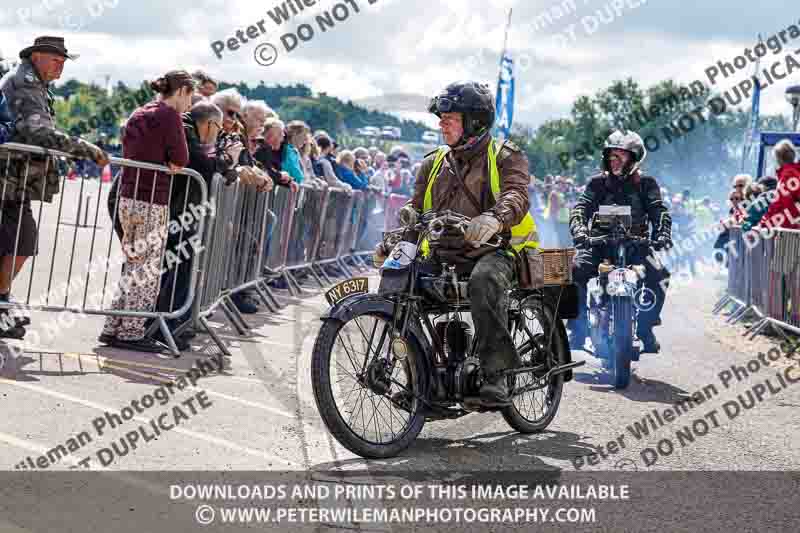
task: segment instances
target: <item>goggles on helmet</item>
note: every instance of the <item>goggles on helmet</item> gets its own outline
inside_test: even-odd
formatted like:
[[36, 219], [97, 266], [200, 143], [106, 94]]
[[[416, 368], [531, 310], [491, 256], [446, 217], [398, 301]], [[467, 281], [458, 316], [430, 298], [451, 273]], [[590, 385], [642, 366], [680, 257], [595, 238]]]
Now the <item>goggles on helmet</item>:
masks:
[[432, 99], [429, 107], [429, 111], [434, 114], [439, 113], [447, 113], [457, 108], [458, 104], [456, 101], [450, 98], [442, 96], [437, 96]]

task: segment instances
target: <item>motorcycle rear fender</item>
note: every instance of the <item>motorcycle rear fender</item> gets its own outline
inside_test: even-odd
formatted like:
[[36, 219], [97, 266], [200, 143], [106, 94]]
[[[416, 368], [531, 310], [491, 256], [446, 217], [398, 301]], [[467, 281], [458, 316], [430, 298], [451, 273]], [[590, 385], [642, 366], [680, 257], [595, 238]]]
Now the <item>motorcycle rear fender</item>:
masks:
[[[562, 345], [562, 349], [566, 355], [566, 363], [572, 362], [571, 351], [569, 347], [567, 332], [564, 323], [561, 319], [565, 317], [558, 316], [555, 322], [556, 331], [555, 336]], [[571, 287], [574, 293], [573, 298], [573, 305], [577, 317], [577, 286], [573, 284], [565, 287], [565, 291], [562, 295], [559, 308], [563, 309], [565, 298], [567, 292], [566, 288]], [[549, 300], [545, 300], [547, 303], [552, 302], [552, 307], [554, 307], [557, 300], [560, 287], [546, 287], [545, 290], [551, 289], [555, 290], [555, 297]], [[571, 381], [574, 373], [570, 370], [563, 374], [565, 382]]]
[[562, 286], [544, 287], [545, 294], [549, 302], [551, 302], [554, 308], [558, 303], [558, 307], [555, 311], [557, 319], [572, 319], [578, 317], [578, 289], [576, 284]]
[[[572, 363], [571, 351], [569, 347], [568, 339], [566, 329], [564, 324], [562, 320], [556, 320], [556, 325], [558, 337], [561, 341], [563, 350], [567, 357], [567, 363]], [[564, 373], [564, 382], [570, 382], [573, 378], [573, 370], [569, 370]]]
[[[395, 311], [395, 305], [392, 301], [373, 293], [368, 293], [345, 299], [332, 307], [320, 316], [321, 321], [334, 320], [344, 323], [359, 315], [370, 313], [382, 314], [387, 320], [391, 320]], [[422, 355], [424, 370], [429, 376], [428, 382], [433, 378], [433, 372], [431, 358], [433, 351], [427, 337], [424, 333], [416, 317], [411, 317], [408, 323], [408, 333], [409, 339], [417, 343], [417, 348]]]

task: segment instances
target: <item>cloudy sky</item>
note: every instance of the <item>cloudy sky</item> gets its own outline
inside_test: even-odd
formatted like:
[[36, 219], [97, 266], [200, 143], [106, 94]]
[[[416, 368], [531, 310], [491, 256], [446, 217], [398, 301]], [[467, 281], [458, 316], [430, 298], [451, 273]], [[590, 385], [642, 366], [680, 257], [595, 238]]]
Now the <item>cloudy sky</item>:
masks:
[[[514, 8], [509, 45], [517, 62], [517, 121], [536, 125], [547, 119], [565, 117], [575, 96], [594, 92], [616, 79], [631, 76], [645, 86], [670, 77], [681, 82], [707, 80], [704, 71], [719, 60], [731, 61], [762, 34], [765, 38], [797, 22], [800, 15], [787, 0], [770, 0], [755, 7], [752, 1], [736, 0], [533, 0], [320, 0], [297, 16], [279, 25], [267, 14], [285, 3], [277, 0], [5, 0], [0, 7], [0, 51], [6, 57], [16, 57], [19, 50], [42, 34], [64, 34], [69, 49], [83, 56], [66, 67], [64, 77], [104, 83], [105, 76], [134, 83], [174, 68], [202, 68], [221, 80], [272, 84], [301, 82], [341, 98], [355, 100], [395, 93], [433, 94], [450, 81], [461, 78], [481, 79], [495, 85], [507, 8]], [[782, 91], [793, 82], [800, 84], [800, 71], [765, 90], [761, 106], [767, 113], [787, 112]], [[306, 22], [315, 34], [287, 53], [284, 37]], [[254, 53], [261, 42], [275, 45], [278, 54], [273, 65], [264, 67], [255, 62]], [[234, 50], [224, 49], [221, 60], [212, 51], [212, 42], [233, 39], [241, 29], [247, 41]], [[323, 33], [315, 17], [327, 11], [343, 20]], [[716, 87], [728, 88], [754, 71], [750, 63], [735, 76], [720, 80]], [[799, 38], [778, 55], [768, 54], [761, 63], [764, 68], [800, 47]], [[247, 38], [247, 27], [263, 20], [256, 39]]]

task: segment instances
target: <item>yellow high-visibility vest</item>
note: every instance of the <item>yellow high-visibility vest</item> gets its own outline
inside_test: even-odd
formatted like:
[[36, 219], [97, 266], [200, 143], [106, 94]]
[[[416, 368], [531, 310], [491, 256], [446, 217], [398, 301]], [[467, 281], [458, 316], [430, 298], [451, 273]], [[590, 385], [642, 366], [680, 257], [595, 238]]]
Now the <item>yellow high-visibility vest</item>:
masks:
[[[513, 249], [519, 252], [525, 248], [539, 248], [537, 227], [534, 220], [530, 213], [526, 213], [522, 221], [511, 228], [511, 239], [510, 243]], [[423, 202], [423, 212], [431, 211], [432, 207], [432, 188], [440, 170], [444, 159], [449, 150], [449, 147], [442, 147], [438, 151], [428, 178], [426, 191]], [[496, 202], [501, 189], [499, 171], [497, 165], [497, 156], [499, 152], [495, 147], [495, 142], [493, 138], [488, 145], [488, 162], [490, 177], [490, 187], [493, 196]], [[427, 256], [429, 252], [429, 246], [426, 239], [422, 244], [423, 255]]]

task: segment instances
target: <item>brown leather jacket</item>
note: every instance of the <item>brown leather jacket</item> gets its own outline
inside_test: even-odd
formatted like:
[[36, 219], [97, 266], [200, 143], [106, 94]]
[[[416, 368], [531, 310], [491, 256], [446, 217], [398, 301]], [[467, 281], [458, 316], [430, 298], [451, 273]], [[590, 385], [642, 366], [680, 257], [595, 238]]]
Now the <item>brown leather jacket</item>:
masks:
[[[504, 143], [497, 160], [501, 189], [496, 204], [491, 193], [487, 151], [490, 135], [487, 136], [474, 146], [455, 148], [444, 160], [432, 190], [432, 208], [436, 211], [449, 209], [469, 217], [475, 217], [485, 212], [492, 213], [503, 225], [502, 231], [508, 231], [513, 226], [520, 223], [529, 209], [528, 187], [530, 180], [527, 156], [509, 140]], [[416, 209], [422, 212], [425, 193], [427, 189], [428, 179], [436, 154], [432, 152], [426, 156], [417, 175], [413, 198], [410, 203]], [[451, 156], [461, 170], [466, 187], [482, 207], [479, 211], [458, 183], [456, 175], [451, 166]]]

